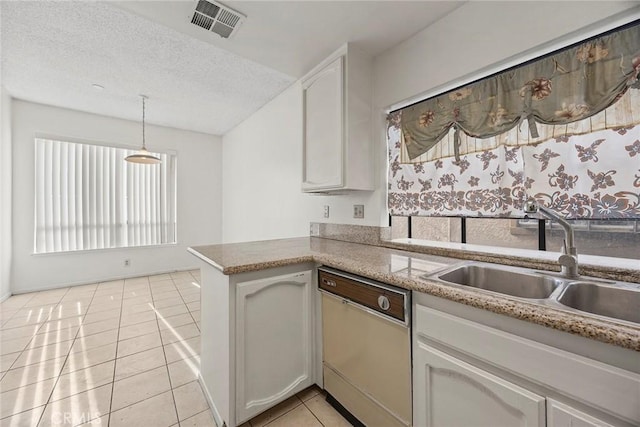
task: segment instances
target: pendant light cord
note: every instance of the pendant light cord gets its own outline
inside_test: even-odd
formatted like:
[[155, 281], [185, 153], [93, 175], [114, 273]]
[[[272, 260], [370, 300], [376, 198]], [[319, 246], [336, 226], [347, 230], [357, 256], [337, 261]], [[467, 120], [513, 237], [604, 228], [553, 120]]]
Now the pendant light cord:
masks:
[[143, 143], [143, 147], [142, 145], [143, 150], [146, 150], [145, 131], [145, 96], [142, 96], [142, 131]]

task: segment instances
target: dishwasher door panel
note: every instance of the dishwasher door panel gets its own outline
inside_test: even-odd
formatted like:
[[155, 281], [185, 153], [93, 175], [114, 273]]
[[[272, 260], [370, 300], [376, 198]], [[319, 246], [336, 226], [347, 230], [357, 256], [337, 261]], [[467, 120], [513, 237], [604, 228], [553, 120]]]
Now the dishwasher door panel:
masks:
[[322, 293], [323, 359], [325, 364], [343, 377], [355, 387], [385, 407], [408, 425], [411, 423], [411, 376], [410, 331], [407, 327], [367, 311], [339, 297]]

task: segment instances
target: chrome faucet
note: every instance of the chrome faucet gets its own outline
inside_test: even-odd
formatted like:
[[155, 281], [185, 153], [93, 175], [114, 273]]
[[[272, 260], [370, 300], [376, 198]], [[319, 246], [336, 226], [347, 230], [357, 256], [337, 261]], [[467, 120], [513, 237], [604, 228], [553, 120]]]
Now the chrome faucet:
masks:
[[578, 259], [577, 250], [575, 246], [574, 231], [571, 225], [562, 217], [554, 211], [544, 206], [540, 205], [535, 200], [527, 200], [524, 205], [524, 209], [525, 214], [531, 214], [539, 211], [545, 216], [558, 222], [564, 228], [565, 237], [562, 249], [562, 254], [558, 260], [561, 267], [561, 273], [564, 277], [573, 279], [579, 277], [578, 270]]

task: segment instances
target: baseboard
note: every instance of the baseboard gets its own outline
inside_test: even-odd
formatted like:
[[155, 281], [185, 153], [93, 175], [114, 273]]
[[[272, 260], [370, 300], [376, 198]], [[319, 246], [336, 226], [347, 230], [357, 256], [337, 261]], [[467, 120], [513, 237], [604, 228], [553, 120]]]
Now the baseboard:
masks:
[[198, 380], [202, 389], [209, 406], [212, 412], [215, 422], [218, 427], [227, 427], [223, 420], [216, 406], [211, 397], [211, 395], [206, 386], [202, 377], [200, 373], [198, 375]]
[[9, 292], [5, 294], [6, 295], [0, 296], [0, 303], [8, 299], [12, 294], [13, 293]]
[[367, 427], [349, 411], [328, 392], [325, 401], [330, 405], [348, 421], [352, 426], [357, 427]]
[[49, 286], [35, 288], [23, 289], [16, 291], [12, 291], [10, 295], [15, 295], [27, 293], [44, 291], [70, 287], [86, 285], [119, 280], [163, 274], [167, 274], [172, 273], [185, 271], [198, 270], [198, 266], [193, 267], [167, 270], [159, 270], [141, 274], [116, 276], [109, 278], [90, 281], [81, 281]]

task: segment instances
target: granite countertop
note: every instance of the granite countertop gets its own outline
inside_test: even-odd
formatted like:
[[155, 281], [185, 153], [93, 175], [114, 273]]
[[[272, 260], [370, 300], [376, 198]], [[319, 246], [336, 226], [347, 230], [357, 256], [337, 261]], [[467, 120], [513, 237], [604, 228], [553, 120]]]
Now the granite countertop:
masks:
[[315, 262], [407, 289], [422, 292], [471, 306], [516, 318], [640, 352], [640, 326], [594, 316], [542, 305], [537, 303], [468, 287], [452, 286], [420, 277], [465, 261], [460, 259], [414, 252], [391, 248], [312, 237], [306, 237], [231, 244], [212, 245], [189, 248], [191, 253], [228, 275], [260, 270], [305, 262]]

